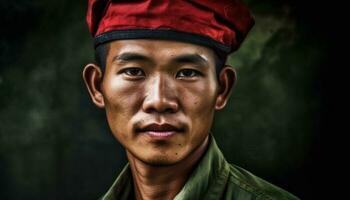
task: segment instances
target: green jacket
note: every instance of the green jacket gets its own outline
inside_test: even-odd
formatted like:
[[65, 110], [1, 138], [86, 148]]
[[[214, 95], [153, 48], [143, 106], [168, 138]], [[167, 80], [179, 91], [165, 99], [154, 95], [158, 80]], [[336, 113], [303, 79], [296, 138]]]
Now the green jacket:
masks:
[[[198, 165], [195, 169], [182, 189], [173, 200], [297, 200], [298, 198], [280, 188], [269, 183], [241, 168], [237, 166], [229, 164], [225, 159], [212, 136], [211, 137], [210, 144], [208, 149], [204, 156], [200, 161]], [[127, 164], [108, 192], [100, 200], [130, 200], [134, 197], [131, 171], [129, 165]]]

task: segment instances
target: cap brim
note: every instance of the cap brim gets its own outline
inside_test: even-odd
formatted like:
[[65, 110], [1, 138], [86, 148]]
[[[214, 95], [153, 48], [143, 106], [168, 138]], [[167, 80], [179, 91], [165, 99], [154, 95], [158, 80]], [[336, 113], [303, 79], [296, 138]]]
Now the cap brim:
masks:
[[174, 40], [178, 41], [191, 43], [209, 47], [210, 48], [219, 53], [223, 53], [227, 54], [231, 53], [231, 47], [218, 42], [208, 37], [191, 33], [181, 32], [173, 30], [167, 29], [130, 29], [126, 30], [116, 30], [104, 33], [95, 37], [94, 44], [95, 48], [101, 44], [115, 40], [136, 39], [155, 39]]

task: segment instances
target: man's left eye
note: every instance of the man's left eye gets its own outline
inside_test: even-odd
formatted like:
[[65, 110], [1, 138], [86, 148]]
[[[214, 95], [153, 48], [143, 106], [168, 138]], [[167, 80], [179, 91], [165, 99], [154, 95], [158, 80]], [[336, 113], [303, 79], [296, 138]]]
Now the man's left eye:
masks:
[[142, 69], [134, 67], [130, 67], [132, 68], [127, 68], [123, 70], [122, 71], [122, 72], [131, 77], [140, 77], [145, 75], [143, 71], [142, 70]]
[[188, 78], [199, 76], [200, 74], [201, 73], [196, 70], [190, 69], [184, 69], [180, 71], [179, 71], [176, 76], [177, 77], [183, 78], [184, 77], [190, 77]]

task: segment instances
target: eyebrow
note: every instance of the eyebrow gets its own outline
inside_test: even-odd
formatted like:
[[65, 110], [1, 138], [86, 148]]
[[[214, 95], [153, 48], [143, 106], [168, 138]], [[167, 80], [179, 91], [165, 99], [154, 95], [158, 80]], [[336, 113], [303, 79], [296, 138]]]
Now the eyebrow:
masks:
[[124, 62], [129, 61], [144, 61], [153, 62], [151, 61], [153, 60], [148, 57], [144, 55], [137, 53], [131, 53], [127, 52], [129, 53], [123, 53], [114, 57], [112, 61], [112, 62], [116, 61], [120, 61]]
[[[192, 54], [185, 54], [177, 56], [169, 61], [172, 63], [191, 63], [199, 65], [203, 65], [208, 66], [208, 61], [200, 55], [196, 53]], [[125, 62], [138, 61], [155, 62], [149, 57], [148, 57], [145, 55], [137, 53], [130, 52], [126, 52], [116, 56], [113, 58], [112, 62], [117, 61]]]
[[179, 63], [193, 63], [195, 64], [208, 66], [208, 61], [204, 58], [198, 54], [194, 53], [196, 54], [186, 54], [175, 57], [172, 61], [172, 62]]

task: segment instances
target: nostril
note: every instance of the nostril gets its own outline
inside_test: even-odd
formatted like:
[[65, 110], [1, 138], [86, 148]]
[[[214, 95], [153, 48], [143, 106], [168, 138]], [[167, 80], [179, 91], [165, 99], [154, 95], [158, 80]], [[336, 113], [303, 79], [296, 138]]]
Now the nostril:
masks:
[[154, 104], [147, 104], [145, 107], [145, 112], [150, 113], [156, 112], [159, 113], [173, 113], [177, 112], [178, 108], [178, 106], [176, 104], [172, 103], [156, 103]]
[[159, 113], [176, 113], [178, 109], [178, 104], [176, 100], [174, 99], [160, 98], [156, 98], [150, 99], [152, 98], [147, 99], [147, 97], [143, 103], [143, 110], [148, 113], [156, 112]]
[[164, 110], [164, 113], [175, 113], [177, 109], [169, 108], [168, 108]]

